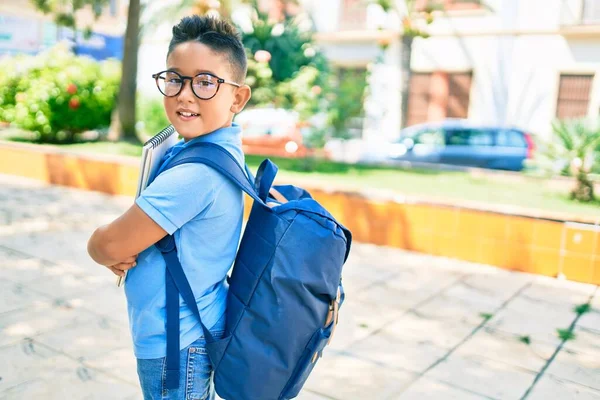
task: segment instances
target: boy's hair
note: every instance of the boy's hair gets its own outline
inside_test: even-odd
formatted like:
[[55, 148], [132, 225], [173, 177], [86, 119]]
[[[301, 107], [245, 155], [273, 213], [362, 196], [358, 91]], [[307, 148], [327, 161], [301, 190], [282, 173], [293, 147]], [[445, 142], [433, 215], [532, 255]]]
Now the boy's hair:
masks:
[[231, 66], [233, 77], [238, 83], [242, 83], [245, 79], [247, 71], [247, 62], [245, 50], [239, 32], [227, 21], [211, 17], [192, 15], [183, 18], [172, 30], [173, 35], [169, 45], [167, 56], [174, 50], [176, 46], [184, 42], [193, 41], [201, 43], [209, 47], [215, 51], [226, 55]]

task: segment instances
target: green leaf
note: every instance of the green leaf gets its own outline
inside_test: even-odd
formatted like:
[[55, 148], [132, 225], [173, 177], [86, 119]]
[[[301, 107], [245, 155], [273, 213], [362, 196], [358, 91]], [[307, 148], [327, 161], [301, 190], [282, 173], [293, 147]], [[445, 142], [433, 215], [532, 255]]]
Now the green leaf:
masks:
[[560, 339], [564, 341], [572, 340], [575, 339], [576, 335], [569, 329], [557, 329], [557, 334]]
[[579, 315], [582, 315], [586, 313], [591, 311], [591, 305], [588, 303], [583, 303], [585, 304], [581, 304], [574, 307], [573, 311]]

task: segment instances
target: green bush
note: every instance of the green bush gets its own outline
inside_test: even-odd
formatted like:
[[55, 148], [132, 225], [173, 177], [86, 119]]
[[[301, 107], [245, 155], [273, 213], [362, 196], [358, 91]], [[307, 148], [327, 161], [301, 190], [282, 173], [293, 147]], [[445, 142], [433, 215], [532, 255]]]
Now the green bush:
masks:
[[170, 124], [165, 113], [162, 99], [158, 98], [142, 98], [138, 94], [138, 99], [136, 103], [137, 108], [136, 113], [138, 121], [136, 126], [137, 126], [139, 132], [143, 132], [145, 136], [153, 136]]
[[21, 56], [0, 61], [0, 70], [9, 72], [0, 79], [0, 107], [2, 111], [0, 118], [19, 128], [35, 132], [38, 141], [53, 143], [74, 141], [78, 133], [88, 130], [110, 126], [111, 113], [116, 101], [120, 76], [120, 64], [113, 60], [99, 63], [87, 57], [79, 57], [72, 54], [64, 46], [56, 46], [48, 51], [35, 56]]

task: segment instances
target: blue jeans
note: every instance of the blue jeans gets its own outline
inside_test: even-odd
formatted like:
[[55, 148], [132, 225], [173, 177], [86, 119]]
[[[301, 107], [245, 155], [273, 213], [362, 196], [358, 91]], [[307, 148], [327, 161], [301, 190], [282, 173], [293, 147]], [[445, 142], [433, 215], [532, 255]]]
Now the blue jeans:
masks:
[[[201, 337], [180, 352], [180, 381], [178, 389], [165, 389], [166, 365], [166, 358], [150, 359], [137, 359], [137, 370], [143, 394], [145, 400], [213, 400], [215, 395], [212, 383], [212, 367], [206, 350], [204, 337]], [[210, 331], [216, 339], [223, 337], [225, 317], [222, 317], [219, 321]]]

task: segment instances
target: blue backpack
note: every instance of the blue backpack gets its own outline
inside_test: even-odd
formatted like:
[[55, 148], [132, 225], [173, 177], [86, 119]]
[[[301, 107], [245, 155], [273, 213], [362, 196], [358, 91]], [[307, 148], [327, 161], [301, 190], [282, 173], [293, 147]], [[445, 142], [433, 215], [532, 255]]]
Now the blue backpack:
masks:
[[219, 396], [227, 400], [282, 400], [296, 397], [331, 338], [338, 321], [338, 310], [344, 299], [341, 277], [342, 267], [348, 256], [351, 244], [351, 233], [303, 189], [291, 185], [271, 187], [278, 169], [268, 158], [261, 164], [254, 180], [247, 167], [243, 168], [225, 149], [213, 143], [198, 143], [183, 150], [169, 161], [166, 170], [185, 163], [203, 163], [220, 172], [253, 198], [254, 202], [243, 234], [229, 282], [225, 333], [222, 339], [215, 339], [201, 320], [192, 290], [179, 262], [174, 238], [170, 234], [156, 244], [166, 261], [167, 335], [166, 388], [177, 388], [179, 383], [179, 294], [200, 321], [207, 343], [207, 351], [214, 369], [215, 389]]

